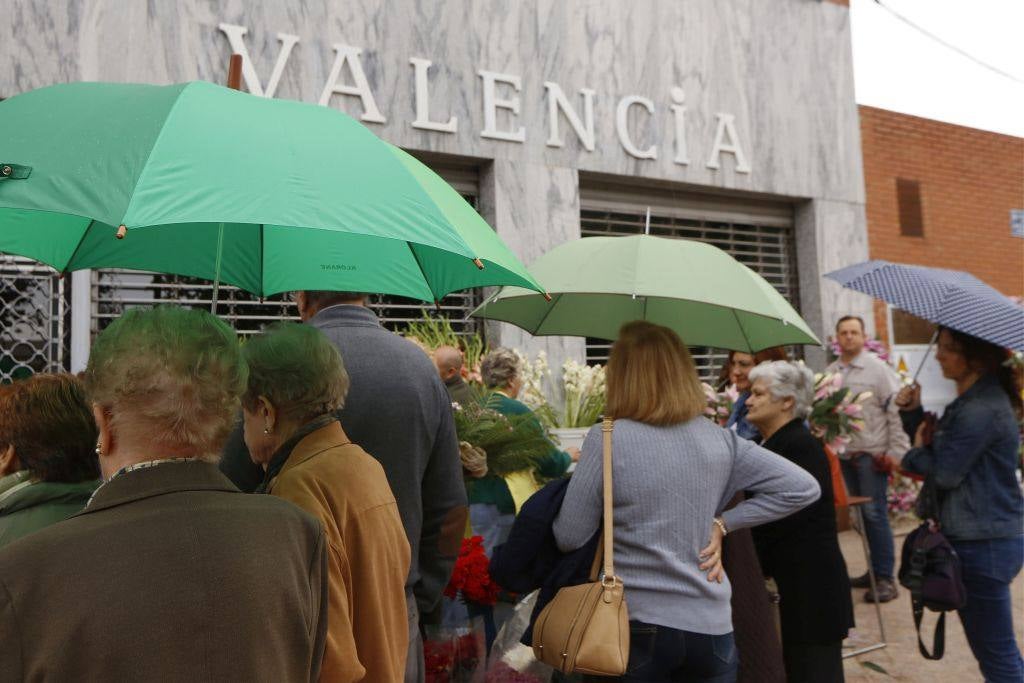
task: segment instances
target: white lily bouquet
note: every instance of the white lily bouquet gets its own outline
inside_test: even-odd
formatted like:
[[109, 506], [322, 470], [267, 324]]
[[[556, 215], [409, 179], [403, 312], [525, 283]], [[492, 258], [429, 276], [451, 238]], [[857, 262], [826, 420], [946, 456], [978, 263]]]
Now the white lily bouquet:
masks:
[[540, 351], [536, 359], [532, 361], [521, 351], [515, 350], [520, 360], [520, 370], [523, 383], [521, 400], [533, 410], [544, 426], [550, 429], [589, 427], [596, 423], [605, 407], [605, 367], [600, 365], [587, 365], [571, 359], [562, 365], [561, 390], [565, 400], [561, 406], [555, 406], [549, 397], [555, 394], [553, 376], [545, 351]]

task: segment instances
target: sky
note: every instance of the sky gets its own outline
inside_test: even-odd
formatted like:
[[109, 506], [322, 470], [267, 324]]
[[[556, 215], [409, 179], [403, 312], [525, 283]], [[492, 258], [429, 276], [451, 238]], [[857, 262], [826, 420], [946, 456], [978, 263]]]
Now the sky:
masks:
[[[861, 104], [996, 132], [1024, 137], [1024, 0], [881, 0], [884, 7], [871, 0], [850, 0], [856, 99]], [[910, 21], [975, 58], [1011, 75], [1015, 80], [998, 74], [928, 37], [894, 16], [885, 7], [890, 8]]]

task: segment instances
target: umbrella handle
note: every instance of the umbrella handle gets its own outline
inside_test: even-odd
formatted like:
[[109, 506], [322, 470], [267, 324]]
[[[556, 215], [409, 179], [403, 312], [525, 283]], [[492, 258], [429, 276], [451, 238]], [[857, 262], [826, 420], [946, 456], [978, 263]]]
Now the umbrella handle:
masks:
[[216, 314], [216, 309], [218, 301], [220, 277], [222, 261], [224, 232], [224, 223], [220, 223], [218, 230], [218, 238], [215, 265], [215, 276], [213, 284], [213, 289], [211, 307], [211, 313]]
[[932, 336], [925, 354], [922, 359], [915, 373], [912, 382], [916, 384], [920, 373], [932, 349], [936, 342], [939, 332], [937, 328]]

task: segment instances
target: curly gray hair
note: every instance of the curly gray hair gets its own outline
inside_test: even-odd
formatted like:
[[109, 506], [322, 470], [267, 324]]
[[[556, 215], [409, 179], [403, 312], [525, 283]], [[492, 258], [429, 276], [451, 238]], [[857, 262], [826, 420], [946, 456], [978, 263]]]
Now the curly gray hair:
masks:
[[509, 383], [519, 375], [519, 359], [513, 351], [507, 348], [500, 347], [491, 351], [482, 359], [480, 370], [483, 382], [488, 389], [507, 387]]
[[764, 380], [772, 396], [777, 399], [793, 398], [795, 402], [794, 411], [794, 417], [805, 418], [810, 414], [813, 402], [815, 381], [813, 372], [802, 363], [797, 363], [785, 361], [762, 362], [749, 372], [748, 376], [751, 383]]
[[89, 399], [110, 414], [113, 430], [143, 435], [153, 444], [154, 452], [165, 448], [216, 461], [235, 420], [239, 396], [245, 388], [247, 373], [235, 331], [222, 321], [206, 311], [175, 306], [159, 306], [152, 309], [131, 309], [106, 328], [95, 340], [84, 376], [85, 388]]

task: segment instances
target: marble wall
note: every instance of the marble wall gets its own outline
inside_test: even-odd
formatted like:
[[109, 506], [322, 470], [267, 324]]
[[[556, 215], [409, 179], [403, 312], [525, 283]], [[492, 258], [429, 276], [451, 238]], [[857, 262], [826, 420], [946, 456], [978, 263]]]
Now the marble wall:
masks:
[[[174, 82], [192, 79], [225, 81], [232, 31], [249, 56], [249, 88], [267, 90], [277, 73], [274, 96], [319, 102], [337, 65], [339, 85], [355, 85], [362, 73], [371, 100], [328, 92], [327, 104], [359, 117], [378, 110], [383, 121], [365, 123], [376, 133], [402, 147], [482, 159], [483, 215], [527, 262], [552, 246], [579, 235], [578, 171], [672, 181], [717, 192], [740, 192], [782, 198], [798, 205], [802, 312], [818, 328], [847, 308], [869, 310], [832, 292], [819, 273], [865, 257], [864, 190], [857, 112], [854, 101], [848, 8], [810, 0], [250, 0], [5, 0], [0, 9], [0, 98], [56, 82], [79, 80]], [[557, 118], [563, 147], [551, 146], [547, 83], [556, 83], [583, 120], [583, 89], [593, 90], [593, 150], [587, 149], [562, 113]], [[456, 117], [457, 132], [417, 129], [417, 92], [413, 57], [433, 62], [428, 74], [430, 120], [443, 124]], [[517, 100], [518, 111], [497, 107], [493, 125], [500, 134], [522, 130], [522, 142], [486, 137], [487, 72], [516, 82], [495, 81], [494, 99]], [[743, 173], [739, 155], [723, 152], [708, 166], [718, 134], [724, 143], [736, 142], [750, 169]], [[617, 112], [629, 95], [650, 102], [627, 107], [619, 126]], [[636, 157], [652, 146], [657, 158]], [[620, 140], [623, 127], [634, 153]], [[563, 353], [579, 352], [571, 342]], [[676, 114], [685, 105], [681, 126]], [[342, 66], [338, 54], [351, 57]]]

